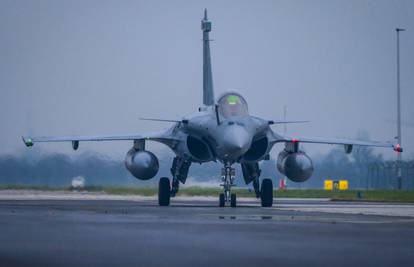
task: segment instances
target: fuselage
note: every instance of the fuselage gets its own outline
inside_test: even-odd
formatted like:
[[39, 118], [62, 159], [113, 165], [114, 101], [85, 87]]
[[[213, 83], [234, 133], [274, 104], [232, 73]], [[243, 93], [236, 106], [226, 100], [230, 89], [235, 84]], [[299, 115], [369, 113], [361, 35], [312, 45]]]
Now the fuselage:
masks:
[[252, 148], [252, 144], [257, 140], [261, 138], [265, 138], [269, 127], [268, 121], [249, 115], [246, 101], [240, 94], [233, 92], [229, 92], [224, 94], [219, 98], [217, 106], [212, 106], [190, 116], [184, 118], [184, 123], [180, 123], [179, 130], [187, 135], [187, 148], [192, 160], [201, 162], [218, 160], [231, 163], [243, 161], [243, 156]]

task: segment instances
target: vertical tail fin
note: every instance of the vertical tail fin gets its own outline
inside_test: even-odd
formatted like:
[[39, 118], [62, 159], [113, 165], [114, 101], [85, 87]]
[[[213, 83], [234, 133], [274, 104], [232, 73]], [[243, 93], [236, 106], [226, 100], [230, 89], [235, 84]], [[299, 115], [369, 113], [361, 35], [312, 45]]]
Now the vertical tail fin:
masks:
[[211, 30], [211, 23], [207, 17], [207, 8], [204, 11], [204, 17], [201, 23], [201, 28], [203, 32], [203, 104], [207, 106], [214, 105], [214, 97], [213, 84], [211, 64], [210, 48], [209, 44], [210, 40], [209, 37], [209, 33]]

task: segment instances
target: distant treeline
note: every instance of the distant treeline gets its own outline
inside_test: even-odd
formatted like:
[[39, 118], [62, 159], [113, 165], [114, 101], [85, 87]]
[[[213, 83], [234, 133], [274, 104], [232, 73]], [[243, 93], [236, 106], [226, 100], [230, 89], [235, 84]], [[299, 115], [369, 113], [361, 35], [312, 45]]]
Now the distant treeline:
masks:
[[[140, 181], [136, 179], [125, 169], [123, 160], [115, 160], [91, 153], [83, 153], [76, 156], [70, 156], [63, 154], [50, 154], [10, 156], [0, 156], [0, 185], [34, 185], [55, 187], [69, 186], [73, 178], [79, 176], [84, 177], [87, 185], [136, 186], [155, 186], [158, 181], [158, 177], [165, 176], [169, 177], [172, 158], [159, 154], [160, 170], [157, 177], [149, 181]], [[348, 179], [351, 188], [395, 188], [396, 184], [395, 171], [391, 162], [384, 161], [382, 157], [373, 153], [369, 148], [357, 148], [349, 155], [345, 154], [343, 148], [335, 148], [325, 155], [314, 157], [313, 161], [315, 170], [313, 175], [307, 182], [299, 184], [288, 181], [288, 187], [295, 188], [322, 188], [324, 179]], [[221, 164], [216, 163], [194, 164], [190, 167], [189, 177], [193, 177], [192, 181], [207, 181], [212, 180], [217, 181], [220, 175]], [[262, 173], [261, 177], [272, 178], [276, 187], [282, 176], [277, 170], [275, 158], [261, 163]], [[403, 176], [403, 186], [407, 189], [414, 189], [414, 161], [404, 163]], [[244, 186], [240, 167], [237, 164], [236, 173], [239, 179], [235, 180], [238, 186]]]

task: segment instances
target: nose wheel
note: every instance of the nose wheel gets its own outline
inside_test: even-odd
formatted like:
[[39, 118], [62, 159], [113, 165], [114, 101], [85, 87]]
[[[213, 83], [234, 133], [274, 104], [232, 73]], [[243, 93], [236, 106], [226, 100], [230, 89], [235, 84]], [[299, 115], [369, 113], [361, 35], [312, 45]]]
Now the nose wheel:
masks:
[[226, 163], [224, 167], [223, 169], [222, 167], [222, 184], [224, 192], [219, 194], [219, 207], [224, 207], [227, 203], [232, 207], [236, 207], [237, 205], [237, 198], [235, 193], [231, 193], [231, 187], [234, 186], [235, 173], [235, 169], [231, 167], [230, 163]]
[[219, 207], [224, 207], [225, 205], [225, 195], [224, 193], [220, 193], [219, 196]]
[[[232, 193], [230, 196], [230, 206], [232, 207], [236, 207], [237, 205], [237, 198], [236, 194]], [[224, 193], [220, 193], [219, 198], [219, 207], [225, 207], [226, 199], [225, 195]]]

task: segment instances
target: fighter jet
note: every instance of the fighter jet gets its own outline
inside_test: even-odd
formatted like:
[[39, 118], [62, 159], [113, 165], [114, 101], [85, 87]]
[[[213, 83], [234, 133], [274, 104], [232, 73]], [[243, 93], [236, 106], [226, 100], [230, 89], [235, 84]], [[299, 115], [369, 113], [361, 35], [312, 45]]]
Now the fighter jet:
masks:
[[148, 119], [174, 123], [169, 129], [159, 132], [143, 134], [79, 136], [31, 137], [22, 137], [26, 146], [30, 147], [39, 142], [71, 142], [74, 150], [78, 150], [79, 142], [88, 141], [103, 141], [124, 140], [133, 142], [132, 148], [126, 153], [125, 166], [134, 177], [141, 180], [148, 180], [155, 177], [159, 169], [159, 163], [157, 157], [151, 152], [147, 150], [145, 144], [149, 141], [159, 142], [169, 147], [175, 154], [171, 169], [171, 178], [163, 177], [159, 178], [158, 201], [160, 206], [169, 206], [170, 198], [175, 196], [179, 190], [180, 183], [185, 184], [191, 163], [203, 163], [213, 161], [223, 164], [221, 175], [223, 191], [219, 196], [219, 207], [227, 206], [236, 207], [236, 194], [230, 192], [236, 178], [234, 164], [241, 164], [242, 175], [246, 184], [252, 184], [256, 197], [260, 199], [262, 207], [271, 207], [273, 203], [273, 184], [271, 179], [262, 179], [260, 185], [260, 176], [261, 172], [259, 162], [270, 158], [269, 154], [275, 144], [284, 142], [284, 149], [278, 154], [277, 167], [279, 171], [292, 181], [303, 182], [311, 177], [313, 170], [312, 160], [300, 148], [300, 143], [317, 143], [343, 145], [346, 153], [351, 153], [353, 146], [389, 147], [398, 152], [402, 152], [401, 146], [390, 142], [373, 142], [339, 139], [320, 139], [289, 137], [277, 133], [270, 128], [273, 124], [300, 123], [304, 121], [278, 121], [268, 120], [250, 115], [246, 99], [239, 92], [229, 91], [221, 95], [216, 99], [214, 95], [210, 51], [210, 43], [209, 34], [212, 28], [212, 23], [208, 19], [206, 10], [204, 10], [204, 17], [201, 22], [201, 28], [203, 36], [203, 104], [197, 112], [180, 120]]

